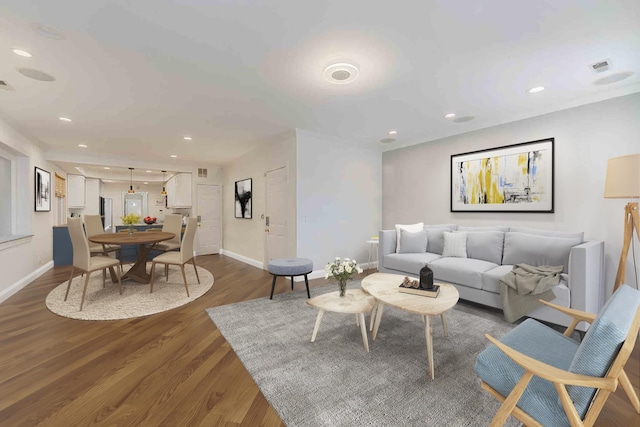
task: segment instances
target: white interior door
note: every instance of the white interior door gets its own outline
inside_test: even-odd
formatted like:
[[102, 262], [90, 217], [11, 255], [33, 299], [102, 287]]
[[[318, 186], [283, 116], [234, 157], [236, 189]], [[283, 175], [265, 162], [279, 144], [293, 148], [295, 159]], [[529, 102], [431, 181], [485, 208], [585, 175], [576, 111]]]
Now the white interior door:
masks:
[[286, 174], [286, 168], [282, 168], [276, 170], [267, 172], [266, 177], [266, 206], [265, 231], [266, 235], [265, 254], [265, 269], [268, 262], [274, 259], [286, 257], [286, 219], [285, 221], [287, 199], [286, 188], [287, 181]]
[[195, 245], [196, 255], [215, 254], [220, 253], [221, 241], [221, 217], [222, 213], [221, 204], [221, 185], [213, 185], [197, 184], [197, 214], [199, 218], [199, 229], [196, 235], [196, 240]]

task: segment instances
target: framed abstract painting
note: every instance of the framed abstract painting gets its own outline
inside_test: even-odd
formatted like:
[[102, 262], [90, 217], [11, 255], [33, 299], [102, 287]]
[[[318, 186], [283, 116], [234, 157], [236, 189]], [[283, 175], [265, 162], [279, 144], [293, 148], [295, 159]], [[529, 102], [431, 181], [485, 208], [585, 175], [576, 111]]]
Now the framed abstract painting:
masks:
[[252, 179], [250, 178], [235, 182], [235, 218], [241, 218], [252, 219]]
[[34, 185], [35, 189], [35, 212], [47, 212], [51, 210], [51, 177], [50, 173], [42, 169], [35, 167]]
[[451, 155], [451, 212], [531, 212], [554, 213], [554, 138], [546, 139], [466, 153]]

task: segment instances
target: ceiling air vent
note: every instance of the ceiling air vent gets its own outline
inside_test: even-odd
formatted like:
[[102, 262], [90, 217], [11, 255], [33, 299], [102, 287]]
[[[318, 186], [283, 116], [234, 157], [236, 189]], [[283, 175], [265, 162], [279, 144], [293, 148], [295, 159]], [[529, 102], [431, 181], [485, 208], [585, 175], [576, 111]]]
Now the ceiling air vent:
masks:
[[590, 67], [594, 72], [599, 73], [605, 72], [611, 69], [611, 64], [609, 60], [608, 59], [606, 60], [599, 61], [591, 65], [590, 66]]
[[3, 89], [12, 91], [14, 90], [9, 84], [4, 81], [0, 80], [0, 89]]
[[207, 178], [207, 176], [208, 170], [205, 168], [198, 168], [198, 177], [203, 178]]

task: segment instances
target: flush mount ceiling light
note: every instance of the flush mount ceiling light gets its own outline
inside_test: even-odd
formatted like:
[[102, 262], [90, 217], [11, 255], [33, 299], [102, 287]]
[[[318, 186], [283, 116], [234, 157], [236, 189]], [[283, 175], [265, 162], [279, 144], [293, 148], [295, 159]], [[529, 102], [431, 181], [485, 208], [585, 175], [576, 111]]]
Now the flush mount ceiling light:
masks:
[[337, 84], [345, 84], [350, 83], [358, 77], [359, 73], [359, 69], [355, 65], [344, 62], [343, 62], [330, 65], [324, 69], [323, 74], [326, 80], [332, 83]]
[[13, 53], [20, 56], [29, 58], [32, 57], [32, 54], [27, 51], [21, 49], [15, 48], [11, 50], [13, 51]]
[[528, 93], [534, 94], [532, 93], [538, 93], [543, 91], [546, 89], [542, 86], [537, 86], [539, 87], [534, 87], [528, 90]]
[[129, 194], [135, 193], [135, 192], [132, 185], [132, 173], [134, 169], [134, 168], [129, 167], [130, 173], [130, 189], [128, 191]]
[[455, 113], [447, 113], [449, 114], [445, 114], [444, 117], [448, 119], [451, 119], [457, 116], [456, 115]]

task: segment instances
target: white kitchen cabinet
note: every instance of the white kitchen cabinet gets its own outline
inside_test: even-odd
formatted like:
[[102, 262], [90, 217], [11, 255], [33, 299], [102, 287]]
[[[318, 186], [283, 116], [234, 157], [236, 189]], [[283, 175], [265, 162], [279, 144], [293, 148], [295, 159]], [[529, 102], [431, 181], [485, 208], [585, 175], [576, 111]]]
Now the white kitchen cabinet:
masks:
[[192, 208], [192, 173], [177, 173], [167, 181], [166, 192], [167, 190], [167, 208]]
[[85, 177], [81, 175], [77, 175], [69, 174], [67, 177], [67, 208], [85, 208]]
[[100, 215], [100, 200], [102, 185], [102, 183], [100, 179], [87, 178], [85, 181], [85, 204], [84, 215]]

